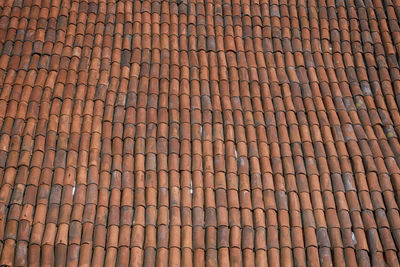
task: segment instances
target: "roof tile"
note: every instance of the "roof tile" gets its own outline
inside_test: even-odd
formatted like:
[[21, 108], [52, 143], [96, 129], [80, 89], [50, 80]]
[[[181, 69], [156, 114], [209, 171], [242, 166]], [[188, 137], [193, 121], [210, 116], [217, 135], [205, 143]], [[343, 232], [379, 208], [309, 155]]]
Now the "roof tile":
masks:
[[269, 266], [297, 264], [315, 266], [326, 263], [341, 266], [399, 264], [397, 249], [400, 239], [398, 218], [400, 134], [398, 104], [399, 64], [395, 55], [400, 51], [398, 18], [400, 9], [399, 0], [357, 2], [331, 1], [315, 3], [311, 1], [232, 1], [216, 2], [116, 1], [90, 0], [86, 2], [57, 3], [13, 0], [0, 3], [0, 220], [0, 265], [62, 265], [66, 264], [99, 265], [252, 265]]

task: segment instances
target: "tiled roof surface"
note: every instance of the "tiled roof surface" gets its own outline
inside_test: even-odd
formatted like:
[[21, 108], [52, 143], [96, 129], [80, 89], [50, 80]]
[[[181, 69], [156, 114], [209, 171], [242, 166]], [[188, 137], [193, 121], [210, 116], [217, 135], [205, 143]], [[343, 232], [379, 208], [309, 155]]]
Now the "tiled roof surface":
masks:
[[399, 266], [400, 230], [400, 116], [399, 112], [400, 96], [400, 0], [180, 0], [176, 1], [36, 0], [3, 0], [0, 6], [0, 266], [114, 266], [204, 266], [278, 266], [370, 266]]

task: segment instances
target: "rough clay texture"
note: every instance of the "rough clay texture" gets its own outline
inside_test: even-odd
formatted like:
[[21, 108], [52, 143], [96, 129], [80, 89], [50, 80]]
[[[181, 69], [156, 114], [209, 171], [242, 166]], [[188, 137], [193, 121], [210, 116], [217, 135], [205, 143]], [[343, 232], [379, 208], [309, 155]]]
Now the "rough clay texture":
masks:
[[400, 69], [400, 0], [179, 0], [175, 1], [85, 0], [0, 0], [0, 266], [258, 266], [399, 266], [400, 230], [399, 206], [400, 202]]

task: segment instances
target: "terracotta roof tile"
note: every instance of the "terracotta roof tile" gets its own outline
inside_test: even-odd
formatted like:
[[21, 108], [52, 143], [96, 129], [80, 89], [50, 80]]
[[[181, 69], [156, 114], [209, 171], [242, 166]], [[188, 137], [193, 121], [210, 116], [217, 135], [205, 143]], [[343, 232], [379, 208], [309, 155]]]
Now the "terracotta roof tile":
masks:
[[0, 266], [44, 265], [119, 265], [124, 266], [213, 265], [283, 266], [297, 264], [303, 266], [399, 265], [400, 226], [399, 222], [400, 172], [400, 118], [398, 109], [400, 76], [398, 57], [400, 50], [400, 0], [370, 1], [228, 1], [118, 1], [93, 0], [65, 2], [7, 0], [0, 3]]

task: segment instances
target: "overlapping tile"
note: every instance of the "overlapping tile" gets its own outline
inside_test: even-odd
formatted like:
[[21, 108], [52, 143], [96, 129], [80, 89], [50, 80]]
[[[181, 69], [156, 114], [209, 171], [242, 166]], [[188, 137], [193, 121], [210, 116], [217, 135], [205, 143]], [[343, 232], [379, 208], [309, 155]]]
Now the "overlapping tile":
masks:
[[104, 0], [4, 0], [0, 5], [0, 266], [180, 266], [347, 266], [399, 266], [400, 230], [399, 200], [400, 196], [400, 69], [400, 0], [218, 0], [214, 1]]

